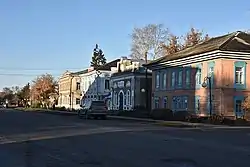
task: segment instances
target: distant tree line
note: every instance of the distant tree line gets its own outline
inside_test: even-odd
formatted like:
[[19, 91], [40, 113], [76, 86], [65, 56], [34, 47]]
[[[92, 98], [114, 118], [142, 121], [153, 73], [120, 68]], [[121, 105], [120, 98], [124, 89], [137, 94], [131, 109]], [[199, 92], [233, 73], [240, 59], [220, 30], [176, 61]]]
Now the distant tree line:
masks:
[[47, 106], [52, 105], [57, 102], [58, 94], [57, 83], [54, 78], [51, 74], [44, 74], [40, 76], [33, 80], [31, 84], [29, 83], [22, 87], [17, 86], [11, 87], [4, 87], [0, 95], [0, 100], [2, 103], [15, 104], [19, 106], [22, 106], [27, 107], [31, 105], [33, 105], [33, 107], [49, 107]]

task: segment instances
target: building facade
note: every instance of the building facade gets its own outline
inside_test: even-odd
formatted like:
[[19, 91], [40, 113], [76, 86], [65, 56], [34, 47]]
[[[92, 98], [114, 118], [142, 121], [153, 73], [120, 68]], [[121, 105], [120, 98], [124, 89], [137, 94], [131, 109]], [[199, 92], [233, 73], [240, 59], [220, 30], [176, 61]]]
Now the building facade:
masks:
[[79, 71], [78, 73], [74, 73], [67, 71], [59, 78], [58, 87], [59, 85], [59, 94], [57, 107], [64, 107], [68, 109], [78, 109], [80, 106], [81, 93], [80, 86], [81, 83], [80, 82]]
[[[235, 32], [230, 34], [213, 38], [206, 42], [197, 45], [147, 64], [147, 67], [153, 70], [152, 95], [152, 109], [163, 108], [168, 108], [174, 111], [192, 111], [200, 115], [206, 115], [215, 114], [236, 117], [234, 116], [241, 117], [244, 113], [241, 107], [243, 101], [250, 93], [250, 35], [243, 32]], [[211, 78], [211, 90], [209, 86], [209, 78]], [[212, 102], [210, 104], [210, 96]]]
[[146, 71], [144, 67], [142, 67], [142, 64], [146, 62], [142, 61], [138, 61], [125, 58], [124, 56], [117, 64], [117, 70], [116, 72], [112, 74], [111, 81], [111, 102], [112, 110], [132, 110], [136, 108], [137, 107], [146, 107], [147, 103], [149, 108], [150, 106], [150, 98], [151, 92], [152, 74], [149, 70], [146, 77]]
[[105, 100], [107, 104], [108, 107], [110, 107], [110, 79], [111, 75], [116, 68], [118, 60], [120, 59], [116, 59], [100, 67], [95, 69], [96, 68], [91, 67], [84, 72], [79, 75], [81, 79], [81, 90], [82, 94], [81, 103], [83, 105], [88, 102], [94, 100]]

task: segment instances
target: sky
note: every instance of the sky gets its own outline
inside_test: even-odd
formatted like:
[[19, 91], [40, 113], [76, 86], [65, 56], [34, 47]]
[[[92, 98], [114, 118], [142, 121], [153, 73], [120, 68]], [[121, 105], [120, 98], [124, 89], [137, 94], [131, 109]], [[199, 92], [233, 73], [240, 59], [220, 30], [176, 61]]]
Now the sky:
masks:
[[130, 53], [131, 40], [130, 35], [134, 27], [142, 27], [148, 24], [163, 24], [170, 29], [171, 32], [177, 35], [183, 35], [192, 27], [202, 30], [212, 36], [222, 35], [233, 31], [250, 29], [250, 0], [192, 0], [188, 1], [184, 0], [120, 0], [18, 0], [0, 0], [0, 88], [17, 85], [21, 86], [31, 81], [38, 75], [45, 73], [50, 73], [57, 77], [67, 70], [75, 71], [83, 69], [89, 66], [93, 50], [95, 44], [99, 44], [100, 48], [104, 51], [106, 58], [110, 60], [124, 56], [128, 56]]

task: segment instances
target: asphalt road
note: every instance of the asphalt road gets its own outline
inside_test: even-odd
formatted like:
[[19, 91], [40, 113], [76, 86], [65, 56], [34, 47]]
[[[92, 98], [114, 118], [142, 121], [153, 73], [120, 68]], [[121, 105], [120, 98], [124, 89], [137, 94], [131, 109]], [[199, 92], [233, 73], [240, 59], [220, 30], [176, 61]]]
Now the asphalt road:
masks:
[[182, 128], [171, 128], [156, 126], [152, 124], [136, 122], [115, 120], [81, 120], [74, 116], [64, 116], [36, 113], [26, 113], [10, 110], [0, 111], [0, 166], [3, 167], [98, 167], [195, 167], [250, 167], [250, 129], [246, 128], [208, 128], [204, 129]]

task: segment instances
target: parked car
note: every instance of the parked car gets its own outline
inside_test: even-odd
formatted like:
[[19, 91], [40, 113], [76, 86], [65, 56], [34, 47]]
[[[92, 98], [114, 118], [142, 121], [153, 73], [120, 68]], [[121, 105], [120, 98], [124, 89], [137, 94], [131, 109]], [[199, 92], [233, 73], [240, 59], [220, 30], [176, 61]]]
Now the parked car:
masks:
[[81, 106], [81, 108], [78, 112], [78, 116], [81, 118], [85, 117], [86, 118], [92, 118], [96, 119], [100, 118], [102, 119], [106, 119], [108, 111], [108, 110], [104, 101], [100, 101], [100, 100], [98, 101], [91, 101], [85, 104], [83, 105], [85, 106]]

